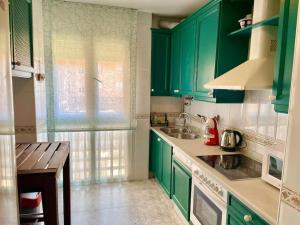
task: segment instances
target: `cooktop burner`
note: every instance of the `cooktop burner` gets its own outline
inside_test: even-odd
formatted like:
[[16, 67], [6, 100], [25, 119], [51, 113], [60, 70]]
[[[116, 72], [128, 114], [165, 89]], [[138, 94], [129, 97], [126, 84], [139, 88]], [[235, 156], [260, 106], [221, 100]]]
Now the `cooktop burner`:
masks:
[[214, 168], [225, 176], [231, 180], [235, 180], [251, 178], [256, 178], [261, 177], [262, 165], [262, 164], [241, 154], [236, 154], [232, 155], [216, 155], [202, 156], [198, 156], [198, 157], [210, 166]]

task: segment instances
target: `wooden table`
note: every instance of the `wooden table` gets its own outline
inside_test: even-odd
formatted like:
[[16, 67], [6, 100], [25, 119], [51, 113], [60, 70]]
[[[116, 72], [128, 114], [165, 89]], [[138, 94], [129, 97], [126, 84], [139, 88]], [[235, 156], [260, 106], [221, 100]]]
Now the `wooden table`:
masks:
[[71, 204], [70, 195], [70, 177], [69, 146], [69, 142], [56, 142], [52, 143], [43, 143], [21, 144], [16, 144], [17, 183], [18, 181], [18, 193], [37, 192], [42, 192], [43, 214], [43, 220], [46, 225], [59, 225], [58, 216], [59, 218], [58, 207], [57, 180], [62, 169], [63, 169], [63, 190], [64, 212], [64, 225], [71, 225], [71, 212], [70, 208]]

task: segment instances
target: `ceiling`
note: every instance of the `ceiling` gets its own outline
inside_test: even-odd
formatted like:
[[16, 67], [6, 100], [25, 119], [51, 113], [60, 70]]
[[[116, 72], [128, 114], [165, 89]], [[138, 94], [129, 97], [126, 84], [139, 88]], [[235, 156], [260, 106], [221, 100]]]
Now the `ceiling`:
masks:
[[137, 9], [143, 11], [150, 12], [161, 16], [178, 17], [184, 17], [193, 13], [197, 9], [209, 0], [66, 0], [69, 1], [79, 2], [86, 3], [91, 3], [105, 5], [122, 7], [129, 8]]

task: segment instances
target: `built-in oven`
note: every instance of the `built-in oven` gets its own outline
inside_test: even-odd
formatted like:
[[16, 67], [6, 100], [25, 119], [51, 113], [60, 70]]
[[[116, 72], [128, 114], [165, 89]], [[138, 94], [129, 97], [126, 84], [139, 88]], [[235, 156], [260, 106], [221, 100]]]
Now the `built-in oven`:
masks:
[[192, 186], [191, 212], [190, 221], [195, 225], [226, 225], [227, 207], [227, 192], [224, 187], [217, 182], [211, 177], [206, 174], [198, 168], [193, 167]]

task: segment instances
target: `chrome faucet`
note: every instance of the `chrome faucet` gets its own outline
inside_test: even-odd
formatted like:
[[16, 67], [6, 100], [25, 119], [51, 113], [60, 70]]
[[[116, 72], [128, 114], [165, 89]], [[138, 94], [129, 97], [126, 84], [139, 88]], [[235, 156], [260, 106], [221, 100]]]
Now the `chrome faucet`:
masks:
[[182, 113], [180, 113], [178, 118], [180, 119], [181, 118], [185, 119], [184, 120], [184, 125], [183, 123], [184, 128], [186, 128], [188, 133], [191, 133], [191, 131], [190, 127], [186, 125], [187, 119], [189, 119], [189, 124], [191, 124], [191, 118], [189, 114], [184, 112]]

